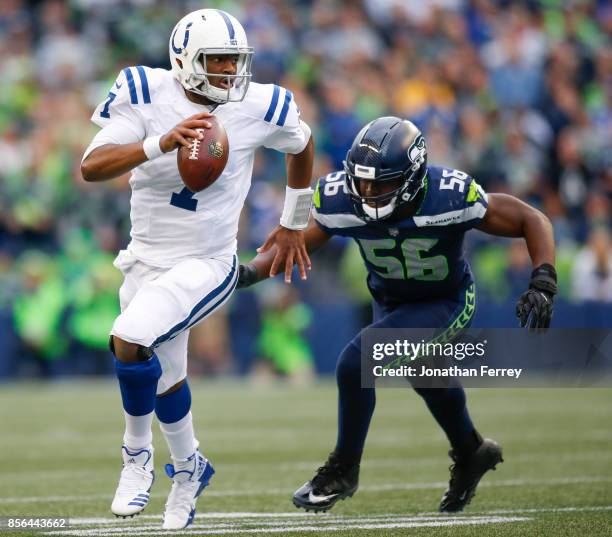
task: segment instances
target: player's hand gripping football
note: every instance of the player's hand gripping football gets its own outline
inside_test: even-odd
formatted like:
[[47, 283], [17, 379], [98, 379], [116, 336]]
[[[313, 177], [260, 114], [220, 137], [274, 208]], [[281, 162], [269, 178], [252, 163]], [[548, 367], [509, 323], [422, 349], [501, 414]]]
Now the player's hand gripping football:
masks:
[[557, 275], [554, 267], [549, 264], [543, 264], [533, 270], [528, 290], [520, 296], [517, 302], [516, 309], [516, 315], [520, 322], [520, 327], [528, 327], [530, 332], [545, 332], [549, 327], [553, 312], [553, 302], [554, 296], [557, 292]]
[[290, 283], [294, 264], [297, 264], [299, 275], [302, 280], [307, 280], [307, 269], [311, 270], [311, 262], [306, 249], [304, 237], [304, 232], [300, 230], [291, 230], [279, 225], [270, 234], [263, 245], [257, 249], [257, 253], [264, 253], [276, 245], [276, 253], [270, 271], [270, 276], [275, 277], [284, 261], [285, 282]]
[[189, 117], [175, 126], [160, 138], [159, 144], [162, 151], [166, 153], [174, 150], [180, 146], [191, 147], [191, 139], [202, 139], [203, 135], [195, 130], [199, 128], [211, 128], [212, 124], [205, 119], [213, 117], [213, 114], [202, 112]]

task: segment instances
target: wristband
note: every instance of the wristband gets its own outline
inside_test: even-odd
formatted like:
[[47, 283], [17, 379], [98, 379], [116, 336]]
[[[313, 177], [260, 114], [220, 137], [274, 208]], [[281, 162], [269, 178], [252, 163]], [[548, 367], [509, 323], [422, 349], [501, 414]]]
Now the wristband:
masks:
[[554, 296], [557, 292], [557, 276], [555, 268], [551, 265], [546, 263], [537, 267], [532, 271], [530, 283], [530, 288], [545, 292]]
[[257, 269], [251, 263], [246, 265], [239, 265], [239, 275], [237, 284], [237, 288], [243, 288], [248, 287], [258, 282], [258, 276]]
[[308, 224], [312, 203], [313, 190], [309, 187], [308, 188], [296, 189], [287, 186], [284, 204], [283, 212], [279, 223], [284, 227], [293, 230], [304, 230]]
[[162, 135], [157, 136], [152, 136], [145, 139], [143, 143], [143, 150], [148, 160], [152, 160], [157, 158], [165, 153], [162, 151], [159, 143]]

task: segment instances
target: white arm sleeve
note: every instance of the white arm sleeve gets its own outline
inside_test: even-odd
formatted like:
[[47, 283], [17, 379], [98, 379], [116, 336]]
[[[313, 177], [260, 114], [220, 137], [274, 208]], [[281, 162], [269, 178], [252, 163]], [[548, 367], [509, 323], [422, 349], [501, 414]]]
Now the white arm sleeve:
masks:
[[97, 133], [90, 144], [87, 148], [82, 158], [82, 162], [95, 149], [104, 145], [111, 144], [116, 144], [120, 145], [138, 142], [143, 138], [144, 133], [140, 133], [136, 127], [132, 127], [120, 122], [112, 122], [108, 124]]

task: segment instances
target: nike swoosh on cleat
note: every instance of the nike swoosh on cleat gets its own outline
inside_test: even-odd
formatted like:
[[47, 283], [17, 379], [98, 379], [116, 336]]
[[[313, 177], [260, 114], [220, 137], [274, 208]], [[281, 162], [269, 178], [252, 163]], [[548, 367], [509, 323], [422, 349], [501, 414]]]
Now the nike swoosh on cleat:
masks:
[[327, 495], [320, 496], [316, 495], [311, 491], [310, 493], [309, 491], [308, 501], [311, 503], [320, 503], [328, 501], [335, 498], [335, 497], [339, 496], [339, 494], [335, 494]]
[[115, 84], [115, 85], [117, 89], [120, 89], [122, 87], [123, 83], [121, 84], [120, 85], [117, 81]]

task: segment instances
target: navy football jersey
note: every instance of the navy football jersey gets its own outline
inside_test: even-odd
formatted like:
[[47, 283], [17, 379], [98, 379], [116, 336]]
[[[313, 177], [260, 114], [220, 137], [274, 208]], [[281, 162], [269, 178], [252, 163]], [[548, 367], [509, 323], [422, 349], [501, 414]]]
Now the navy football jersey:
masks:
[[481, 222], [487, 210], [487, 194], [468, 174], [455, 169], [430, 166], [427, 170], [424, 189], [419, 208], [414, 216], [396, 221], [365, 222], [356, 215], [345, 185], [345, 172], [336, 172], [319, 179], [315, 190], [313, 216], [320, 227], [329, 234], [350, 237], [356, 241], [368, 270], [368, 286], [374, 298], [382, 304], [388, 304], [456, 297], [463, 288], [473, 282], [470, 266], [464, 258], [463, 243], [464, 233]]

